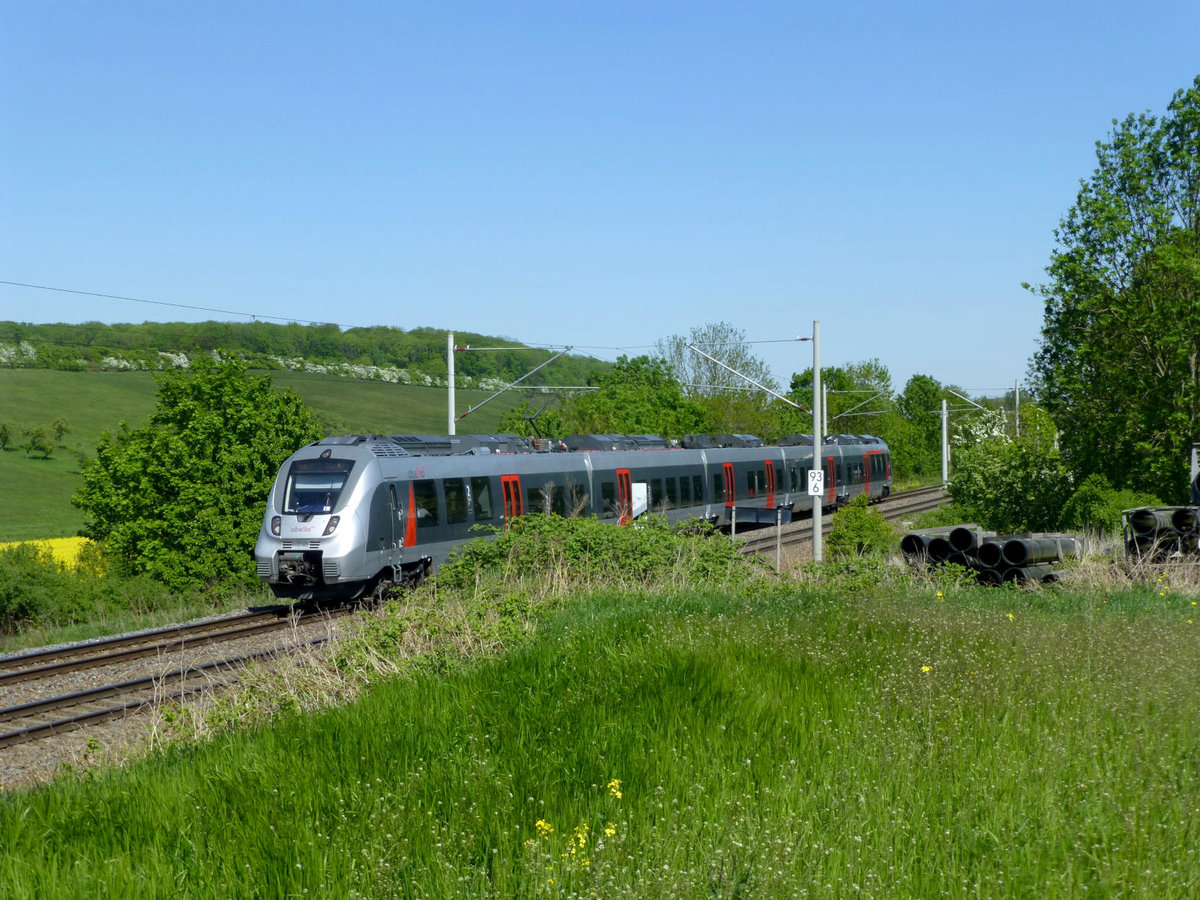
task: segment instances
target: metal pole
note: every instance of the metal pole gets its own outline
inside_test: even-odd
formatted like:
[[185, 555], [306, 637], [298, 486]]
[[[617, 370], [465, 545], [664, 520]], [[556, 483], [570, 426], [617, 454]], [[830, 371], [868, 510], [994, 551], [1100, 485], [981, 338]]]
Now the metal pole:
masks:
[[776, 571], [778, 575], [781, 571], [781, 549], [782, 527], [782, 510], [777, 508], [777, 519], [776, 524], [777, 528], [776, 537]]
[[1019, 411], [1020, 403], [1019, 380], [1014, 384], [1015, 402], [1014, 422], [1015, 426], [1015, 436], [1018, 440], [1020, 437], [1020, 428]]
[[448, 435], [456, 435], [455, 394], [455, 357], [454, 332], [448, 332], [447, 345], [448, 391]]
[[[820, 374], [819, 320], [814, 320], [812, 337], [813, 347], [813, 464], [815, 471], [823, 471], [821, 454], [822, 394]], [[814, 494], [812, 519], [813, 525], [812, 544], [814, 562], [823, 561], [822, 532], [822, 508], [823, 496]]]
[[822, 433], [828, 433], [828, 388], [823, 386], [822, 393]]
[[943, 398], [941, 415], [942, 423], [942, 484], [944, 485], [948, 482], [949, 464], [948, 421], [947, 401]]
[[[730, 518], [731, 526], [731, 530], [730, 534], [732, 539], [736, 537], [736, 506], [730, 507], [731, 520]], [[732, 486], [728, 489], [733, 490]]]

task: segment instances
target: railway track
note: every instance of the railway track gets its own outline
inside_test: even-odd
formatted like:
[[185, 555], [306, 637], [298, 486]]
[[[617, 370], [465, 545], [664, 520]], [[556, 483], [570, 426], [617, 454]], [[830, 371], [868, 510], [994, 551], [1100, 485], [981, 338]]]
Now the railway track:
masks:
[[[779, 548], [792, 548], [812, 544], [812, 518], [806, 518], [777, 529], [770, 526], [754, 530], [738, 536], [743, 554], [768, 554]], [[872, 505], [889, 521], [897, 521], [943, 505], [947, 500], [943, 487], [938, 485], [894, 494]], [[832, 527], [834, 515], [823, 516], [822, 534], [827, 535]]]
[[[253, 643], [272, 632], [299, 630], [301, 624], [315, 619], [315, 614], [295, 613], [291, 607], [284, 606], [206, 622], [174, 626], [153, 631], [0, 658], [0, 699], [0, 748], [46, 737], [55, 733], [118, 718], [145, 707], [187, 698], [201, 691], [217, 689], [236, 682], [239, 670], [254, 662], [323, 643], [328, 638], [304, 639], [294, 635], [291, 641], [199, 661], [186, 659], [186, 652], [210, 652], [222, 644]], [[71, 690], [79, 673], [112, 668], [113, 674], [97, 673], [99, 684]], [[128, 663], [151, 658], [153, 673], [124, 678], [119, 673], [129, 668]], [[22, 702], [10, 703], [18, 685], [41, 695]], [[322, 612], [322, 621], [348, 614], [349, 608]]]

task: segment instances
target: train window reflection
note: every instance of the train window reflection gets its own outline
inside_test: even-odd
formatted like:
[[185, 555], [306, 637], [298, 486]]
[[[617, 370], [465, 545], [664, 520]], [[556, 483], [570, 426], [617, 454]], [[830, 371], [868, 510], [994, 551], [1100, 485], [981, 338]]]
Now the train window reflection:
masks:
[[614, 482], [609, 481], [601, 482], [602, 516], [607, 517], [616, 517], [618, 513], [616, 494], [616, 486]]
[[486, 477], [472, 477], [471, 482], [471, 488], [473, 499], [474, 516], [476, 521], [483, 521], [490, 520], [493, 516], [493, 509], [490, 491], [490, 479]]
[[467, 506], [465, 484], [462, 478], [446, 479], [443, 484], [446, 502], [447, 524], [461, 523], [467, 521]]

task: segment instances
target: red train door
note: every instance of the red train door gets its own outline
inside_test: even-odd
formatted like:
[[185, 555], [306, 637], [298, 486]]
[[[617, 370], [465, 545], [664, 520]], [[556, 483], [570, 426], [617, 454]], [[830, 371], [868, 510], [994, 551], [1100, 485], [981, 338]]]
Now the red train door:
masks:
[[772, 460], [765, 461], [766, 484], [766, 508], [770, 509], [775, 507], [776, 479], [774, 465]]
[[504, 504], [505, 529], [507, 530], [513, 518], [523, 515], [523, 501], [520, 482], [518, 475], [501, 475]]
[[732, 462], [724, 462], [723, 469], [725, 485], [725, 507], [731, 508], [735, 505], [736, 489], [736, 483], [734, 475], [734, 468]]
[[827, 501], [830, 505], [836, 502], [836, 474], [835, 461], [833, 457], [829, 456], [824, 459], [826, 474], [826, 485], [828, 490]]
[[617, 483], [618, 525], [627, 525], [632, 519], [632, 499], [631, 476], [630, 469], [616, 469]]

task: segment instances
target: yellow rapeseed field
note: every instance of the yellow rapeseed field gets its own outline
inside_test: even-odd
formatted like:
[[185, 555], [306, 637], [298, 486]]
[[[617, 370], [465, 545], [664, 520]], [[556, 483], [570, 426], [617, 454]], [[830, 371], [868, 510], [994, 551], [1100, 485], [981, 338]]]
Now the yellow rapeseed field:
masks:
[[89, 539], [82, 537], [64, 537], [38, 540], [0, 543], [0, 551], [21, 544], [30, 544], [50, 551], [57, 560], [69, 566], [75, 566], [81, 550], [85, 544], [89, 543]]

